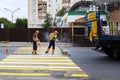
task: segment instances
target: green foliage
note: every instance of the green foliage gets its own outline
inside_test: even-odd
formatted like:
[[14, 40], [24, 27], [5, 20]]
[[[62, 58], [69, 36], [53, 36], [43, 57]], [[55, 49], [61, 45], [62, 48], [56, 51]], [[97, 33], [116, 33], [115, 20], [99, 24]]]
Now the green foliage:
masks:
[[46, 16], [46, 18], [43, 25], [44, 28], [51, 28], [52, 26], [52, 17], [51, 19], [50, 14], [47, 13]]
[[15, 25], [15, 28], [19, 29], [23, 29], [27, 28], [27, 19], [23, 19], [17, 18]]
[[15, 27], [14, 23], [13, 23], [5, 18], [0, 18], [0, 24], [3, 23], [4, 24], [4, 28], [15, 28]]
[[3, 23], [4, 24], [4, 28], [10, 29], [11, 28], [23, 29], [27, 28], [27, 19], [23, 19], [17, 18], [16, 23], [13, 23], [5, 18], [0, 18], [0, 24]]
[[61, 10], [57, 12], [57, 16], [62, 16], [66, 13], [65, 8], [62, 8]]

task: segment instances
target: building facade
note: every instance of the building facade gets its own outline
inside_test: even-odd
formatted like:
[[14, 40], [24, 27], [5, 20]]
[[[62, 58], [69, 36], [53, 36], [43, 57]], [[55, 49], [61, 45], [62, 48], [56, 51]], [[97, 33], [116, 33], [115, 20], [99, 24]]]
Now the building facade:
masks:
[[75, 4], [77, 2], [82, 0], [62, 0], [62, 7], [65, 8], [66, 11], [70, 11], [68, 10], [72, 7], [71, 6]]
[[45, 17], [45, 15], [47, 11], [47, 2], [42, 0], [28, 0], [28, 28], [41, 28], [42, 23], [43, 24]]
[[[76, 2], [81, 1], [83, 0], [28, 0], [28, 28], [41, 28], [43, 23], [44, 23], [46, 13], [49, 13], [53, 19], [56, 17], [56, 13], [60, 10], [61, 10], [63, 6], [66, 10], [66, 11], [70, 11], [69, 10]], [[88, 0], [86, 1], [90, 1], [92, 0]]]
[[66, 11], [69, 11], [72, 6], [77, 2], [82, 1], [93, 1], [91, 0], [62, 0], [62, 7], [65, 8]]
[[28, 28], [41, 28], [43, 23], [44, 23], [46, 13], [49, 13], [54, 20], [56, 14], [62, 7], [62, 0], [28, 0]]
[[49, 13], [53, 19], [54, 18], [55, 18], [56, 13], [62, 8], [62, 0], [46, 0], [47, 2], [47, 6], [48, 4], [47, 9], [47, 13]]
[[[80, 1], [74, 4], [70, 9], [61, 19], [61, 20], [58, 21], [57, 26], [57, 27], [61, 27], [62, 24], [62, 27], [70, 27], [69, 23], [70, 25], [71, 23], [76, 21], [76, 20], [85, 18], [89, 10], [90, 11], [98, 11], [98, 10], [97, 6], [92, 4], [92, 1], [88, 0], [90, 1], [86, 0], [88, 1]], [[106, 21], [107, 21], [106, 14], [106, 12], [105, 11], [101, 11], [101, 15], [100, 16], [101, 20]]]
[[42, 23], [46, 17], [44, 16], [46, 16], [47, 8], [47, 2], [45, 1], [38, 1], [38, 16], [39, 22], [41, 19]]

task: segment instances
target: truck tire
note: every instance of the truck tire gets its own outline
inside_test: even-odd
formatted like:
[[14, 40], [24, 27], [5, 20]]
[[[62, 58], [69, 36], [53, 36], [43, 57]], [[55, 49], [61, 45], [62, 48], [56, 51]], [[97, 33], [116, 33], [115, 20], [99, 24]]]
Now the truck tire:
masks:
[[113, 50], [109, 49], [105, 49], [105, 54], [110, 57], [113, 58]]
[[120, 59], [120, 50], [117, 48], [116, 47], [113, 51], [113, 57], [116, 59]]

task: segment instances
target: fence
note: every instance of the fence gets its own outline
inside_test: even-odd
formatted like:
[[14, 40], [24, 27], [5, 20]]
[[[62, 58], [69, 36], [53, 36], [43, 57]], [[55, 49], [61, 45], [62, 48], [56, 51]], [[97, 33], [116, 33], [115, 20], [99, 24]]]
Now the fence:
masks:
[[[57, 30], [59, 32], [58, 37], [59, 41], [64, 42], [74, 43], [73, 44], [73, 46], [94, 46], [94, 43], [90, 43], [88, 39], [86, 39], [85, 32], [84, 28], [74, 28], [74, 30], [73, 34], [74, 34], [72, 37], [72, 28], [41, 28], [37, 30], [40, 30], [40, 32], [39, 36], [38, 36], [41, 42], [48, 42], [49, 40], [49, 34], [55, 30]], [[4, 41], [17, 42], [32, 42], [32, 39], [34, 32], [36, 29], [0, 29], [0, 41]]]
[[[32, 41], [32, 37], [34, 33], [34, 31], [37, 29], [0, 29], [0, 41], [4, 41], [17, 42], [31, 42]], [[71, 42], [72, 40], [72, 32], [71, 28], [41, 28], [37, 30], [40, 30], [40, 32], [39, 36], [38, 36], [41, 42], [44, 42], [49, 41], [49, 35], [52, 31], [57, 30], [59, 32], [58, 37], [59, 40], [63, 42]]]

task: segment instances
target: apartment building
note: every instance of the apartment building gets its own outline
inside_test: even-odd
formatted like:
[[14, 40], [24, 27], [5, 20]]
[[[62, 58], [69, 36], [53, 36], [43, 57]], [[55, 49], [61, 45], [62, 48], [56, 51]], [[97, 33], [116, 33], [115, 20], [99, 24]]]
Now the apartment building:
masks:
[[28, 28], [41, 28], [42, 23], [43, 24], [45, 17], [45, 15], [47, 11], [47, 2], [42, 0], [28, 0]]
[[[41, 28], [41, 26], [44, 22], [46, 13], [49, 13], [53, 19], [55, 18], [56, 14], [60, 9], [61, 11], [62, 6], [63, 7], [67, 10], [65, 11], [69, 11], [69, 10], [72, 6], [74, 4], [79, 1], [83, 1], [81, 0], [28, 0], [28, 28]], [[91, 0], [86, 0], [89, 1]]]
[[47, 8], [47, 2], [45, 1], [38, 1], [38, 19], [41, 20], [42, 20], [42, 23], [46, 17], [44, 16], [46, 16]]
[[55, 18], [56, 13], [62, 8], [62, 0], [46, 0], [48, 5], [47, 8], [47, 12], [52, 16], [50, 17]]

